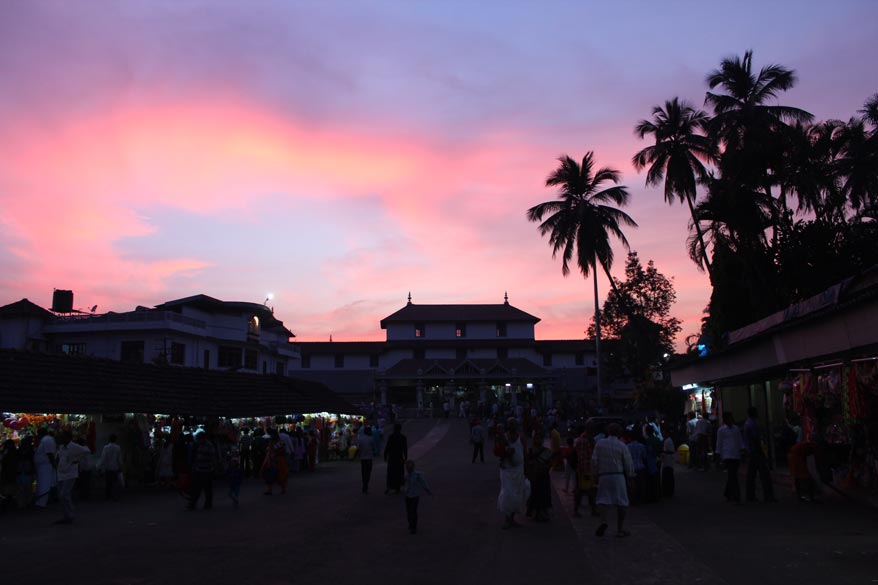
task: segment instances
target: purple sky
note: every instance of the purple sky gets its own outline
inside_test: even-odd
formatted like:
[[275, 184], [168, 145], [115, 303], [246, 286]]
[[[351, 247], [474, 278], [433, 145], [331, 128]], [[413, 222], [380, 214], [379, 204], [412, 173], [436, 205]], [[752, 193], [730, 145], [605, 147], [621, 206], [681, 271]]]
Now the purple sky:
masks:
[[[681, 339], [696, 331], [710, 292], [706, 276], [695, 269], [685, 252], [687, 210], [665, 205], [660, 190], [647, 188], [630, 166], [631, 155], [648, 144], [633, 136], [634, 124], [674, 95], [702, 104], [706, 74], [724, 58], [753, 48], [757, 67], [777, 62], [798, 71], [800, 83], [782, 102], [806, 108], [819, 119], [850, 117], [878, 87], [878, 2], [561, 2], [305, 2], [67, 1], [5, 0], [0, 11], [0, 304], [26, 297], [48, 307], [53, 287], [74, 289], [77, 306], [121, 311], [202, 292], [226, 300], [262, 301], [271, 291], [277, 315], [303, 340], [359, 340], [383, 338], [377, 321], [401, 307], [409, 291], [419, 303], [498, 303], [507, 290], [512, 304], [541, 318], [537, 338], [581, 338], [593, 310], [592, 287], [576, 273], [565, 279], [546, 242], [525, 219], [525, 209], [556, 195], [542, 185], [561, 153], [580, 158], [591, 149], [600, 165], [618, 168], [633, 197], [628, 211], [641, 226], [627, 235], [643, 261], [654, 259], [660, 272], [674, 277], [679, 299], [673, 313], [684, 321]], [[624, 266], [624, 250], [617, 248], [616, 275]]]

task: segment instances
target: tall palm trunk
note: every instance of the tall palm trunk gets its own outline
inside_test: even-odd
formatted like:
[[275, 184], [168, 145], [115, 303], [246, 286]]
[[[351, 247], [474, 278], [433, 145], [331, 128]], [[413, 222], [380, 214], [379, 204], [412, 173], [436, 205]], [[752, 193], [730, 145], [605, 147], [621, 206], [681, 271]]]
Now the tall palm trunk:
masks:
[[600, 306], [598, 293], [597, 266], [597, 261], [596, 254], [593, 254], [592, 262], [594, 283], [595, 322], [596, 371], [596, 388], [598, 408], [602, 408], [601, 366], [601, 360], [600, 343], [601, 335], [600, 312]]
[[700, 225], [700, 221], [696, 218], [696, 214], [692, 200], [692, 199], [687, 193], [686, 200], [688, 204], [695, 229], [700, 242], [704, 263], [710, 279], [712, 282], [712, 274], [711, 267], [706, 248], [702, 229]]

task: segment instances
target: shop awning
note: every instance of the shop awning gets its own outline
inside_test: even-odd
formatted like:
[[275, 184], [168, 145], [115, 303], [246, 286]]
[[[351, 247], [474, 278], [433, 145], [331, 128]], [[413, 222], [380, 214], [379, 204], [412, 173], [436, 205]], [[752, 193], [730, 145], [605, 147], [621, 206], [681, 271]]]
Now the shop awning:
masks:
[[13, 412], [98, 413], [138, 412], [206, 416], [248, 417], [320, 412], [355, 414], [357, 409], [320, 383], [281, 376], [249, 374], [162, 365], [128, 364], [107, 360], [4, 350], [0, 350], [0, 411]]

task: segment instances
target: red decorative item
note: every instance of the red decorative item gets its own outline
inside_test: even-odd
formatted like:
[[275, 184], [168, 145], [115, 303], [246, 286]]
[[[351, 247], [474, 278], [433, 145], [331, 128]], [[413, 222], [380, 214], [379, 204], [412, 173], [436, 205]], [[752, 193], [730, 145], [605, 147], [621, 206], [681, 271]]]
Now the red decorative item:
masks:
[[857, 367], [850, 368], [848, 379], [848, 408], [849, 416], [853, 419], [862, 420], [867, 418], [867, 411], [862, 390], [858, 381]]

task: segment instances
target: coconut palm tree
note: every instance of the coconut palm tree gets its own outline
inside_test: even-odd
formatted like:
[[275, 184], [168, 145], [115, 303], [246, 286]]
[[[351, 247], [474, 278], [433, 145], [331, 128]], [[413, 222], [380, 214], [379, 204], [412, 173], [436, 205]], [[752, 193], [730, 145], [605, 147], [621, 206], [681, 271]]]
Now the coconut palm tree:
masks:
[[762, 68], [757, 75], [752, 70], [752, 51], [747, 51], [742, 59], [736, 56], [722, 60], [720, 68], [708, 74], [707, 81], [710, 89], [722, 88], [726, 93], [707, 92], [705, 102], [713, 107], [714, 115], [710, 124], [713, 135], [724, 148], [737, 150], [749, 146], [759, 146], [753, 143], [765, 133], [775, 129], [780, 124], [795, 122], [811, 122], [813, 115], [799, 108], [766, 103], [778, 97], [779, 93], [792, 88], [797, 80], [794, 71], [778, 65], [769, 65]]
[[779, 189], [777, 201], [782, 214], [789, 210], [789, 201], [794, 195], [797, 201], [796, 212], [813, 212], [818, 220], [830, 223], [844, 223], [844, 199], [837, 170], [837, 129], [841, 123], [835, 120], [812, 125], [797, 123], [788, 126], [781, 134], [782, 148], [781, 165], [776, 172]]
[[[788, 123], [810, 123], [813, 118], [811, 114], [798, 108], [773, 103], [781, 92], [791, 89], [797, 81], [794, 71], [779, 65], [768, 65], [754, 73], [752, 62], [752, 51], [747, 51], [742, 59], [736, 56], [724, 59], [719, 68], [708, 74], [707, 82], [711, 90], [721, 88], [722, 92], [707, 92], [705, 102], [713, 108], [714, 115], [708, 127], [710, 137], [716, 143], [718, 152], [718, 168], [726, 186], [735, 185], [742, 187], [734, 198], [739, 199], [758, 192], [772, 198], [772, 187], [777, 184], [784, 165], [784, 134]], [[776, 244], [783, 217], [783, 206], [773, 206], [774, 213], [769, 226], [773, 231], [772, 242]], [[756, 239], [756, 234], [750, 234], [751, 239]]]
[[[557, 199], [538, 204], [527, 211], [527, 219], [532, 222], [540, 222], [539, 231], [542, 236], [548, 235], [554, 259], [560, 252], [562, 260], [562, 275], [567, 276], [570, 272], [570, 263], [574, 260], [585, 279], [592, 273], [594, 281], [597, 375], [597, 394], [599, 404], [601, 400], [600, 349], [600, 317], [597, 274], [598, 266], [602, 268], [611, 284], [615, 284], [610, 274], [614, 256], [610, 241], [611, 236], [621, 241], [626, 250], [631, 249], [621, 227], [625, 226], [636, 227], [636, 222], [624, 212], [611, 205], [625, 206], [630, 198], [626, 187], [618, 184], [620, 180], [620, 171], [604, 167], [595, 171], [593, 152], [588, 151], [580, 164], [566, 154], [558, 158], [559, 166], [546, 179], [546, 187], [559, 187]], [[603, 188], [609, 182], [615, 186]]]
[[695, 217], [696, 184], [706, 176], [705, 163], [713, 163], [715, 149], [708, 137], [698, 131], [703, 131], [710, 119], [706, 113], [675, 97], [663, 106], [657, 106], [652, 110], [653, 120], [640, 120], [634, 131], [642, 139], [649, 135], [654, 136], [655, 144], [644, 148], [633, 157], [632, 162], [638, 171], [649, 166], [646, 179], [646, 186], [657, 186], [664, 178], [664, 199], [671, 206], [677, 200], [688, 204], [693, 224], [698, 235], [703, 256], [699, 256], [697, 262], [700, 267], [705, 267], [710, 275], [710, 265], [700, 224]]
[[878, 209], [878, 93], [868, 99], [860, 111], [862, 117], [854, 116], [845, 124], [838, 127], [835, 137], [840, 153], [836, 162], [838, 171], [843, 178], [842, 189], [851, 208], [860, 216], [873, 217]]

